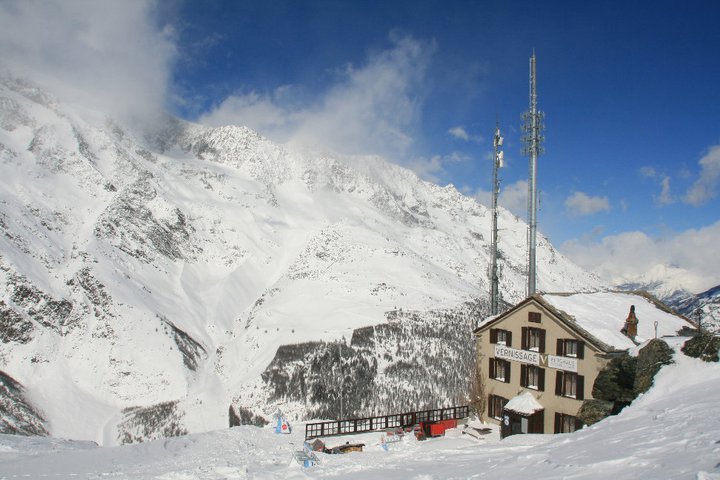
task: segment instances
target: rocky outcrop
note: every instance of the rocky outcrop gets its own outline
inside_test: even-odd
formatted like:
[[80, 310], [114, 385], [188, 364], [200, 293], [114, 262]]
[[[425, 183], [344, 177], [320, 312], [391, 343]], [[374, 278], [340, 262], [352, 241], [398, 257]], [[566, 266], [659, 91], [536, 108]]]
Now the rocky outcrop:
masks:
[[613, 358], [603, 370], [598, 375], [593, 386], [592, 393], [593, 398], [613, 403], [612, 413], [617, 413], [635, 398], [634, 385], [637, 362], [637, 358], [624, 353], [623, 355]]
[[686, 355], [694, 358], [698, 358], [708, 362], [716, 362], [720, 361], [719, 350], [720, 352], [720, 337], [709, 332], [705, 331], [700, 334], [686, 341], [681, 350]]
[[614, 402], [596, 399], [590, 399], [584, 401], [576, 417], [585, 425], [591, 425], [611, 415], [615, 407]]
[[229, 408], [229, 426], [232, 427], [244, 425], [250, 425], [262, 427], [270, 423], [263, 417], [255, 414], [245, 407], [231, 405]]
[[583, 422], [588, 425], [595, 423], [605, 417], [619, 413], [624, 407], [628, 405], [639, 395], [645, 392], [652, 386], [655, 375], [665, 365], [672, 363], [673, 351], [666, 342], [660, 339], [653, 339], [640, 349], [636, 358], [626, 353], [613, 358], [598, 375], [593, 386], [592, 395], [595, 400], [585, 400], [578, 415]]
[[8, 434], [48, 436], [48, 433], [44, 425], [46, 420], [26, 398], [24, 387], [8, 375], [0, 370], [0, 433]]
[[660, 339], [653, 339], [639, 351], [637, 359], [635, 377], [633, 386], [633, 390], [636, 396], [645, 392], [652, 386], [654, 378], [658, 371], [665, 365], [672, 363], [673, 351], [666, 342]]

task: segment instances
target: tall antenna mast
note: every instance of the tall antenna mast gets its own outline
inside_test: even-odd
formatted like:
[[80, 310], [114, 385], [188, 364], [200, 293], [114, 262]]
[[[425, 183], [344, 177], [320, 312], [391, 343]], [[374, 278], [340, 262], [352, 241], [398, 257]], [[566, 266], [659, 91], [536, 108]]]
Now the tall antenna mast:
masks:
[[529, 157], [528, 200], [528, 263], [527, 267], [528, 279], [527, 292], [528, 296], [533, 295], [536, 290], [536, 245], [538, 196], [537, 195], [537, 160], [539, 155], [543, 153], [542, 143], [545, 138], [540, 134], [544, 129], [542, 122], [544, 114], [537, 109], [536, 80], [536, 58], [534, 50], [530, 60], [530, 73], [529, 110], [523, 114], [524, 123], [523, 128], [523, 140], [524, 146], [523, 153]]
[[491, 260], [490, 281], [491, 289], [490, 293], [491, 307], [491, 315], [497, 315], [499, 304], [499, 281], [497, 264], [498, 248], [498, 228], [497, 224], [498, 208], [499, 185], [500, 183], [498, 171], [503, 165], [503, 153], [500, 149], [503, 143], [503, 138], [500, 133], [499, 122], [496, 122], [496, 129], [494, 137], [493, 187], [492, 194], [492, 225], [491, 248]]

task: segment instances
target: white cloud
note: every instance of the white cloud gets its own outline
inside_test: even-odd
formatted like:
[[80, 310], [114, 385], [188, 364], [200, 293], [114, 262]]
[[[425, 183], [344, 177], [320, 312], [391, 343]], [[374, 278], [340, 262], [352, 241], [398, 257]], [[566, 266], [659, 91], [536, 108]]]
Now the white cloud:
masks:
[[571, 214], [580, 216], [591, 215], [603, 211], [610, 211], [610, 205], [607, 197], [600, 197], [598, 196], [592, 197], [582, 192], [573, 192], [573, 194], [565, 200], [565, 206]]
[[451, 136], [455, 138], [466, 142], [481, 143], [484, 141], [484, 137], [477, 135], [470, 135], [464, 126], [459, 125], [449, 129], [448, 132]]
[[[499, 206], [503, 207], [518, 217], [524, 218], [527, 213], [527, 203], [528, 185], [526, 180], [519, 180], [516, 182], [508, 185], [501, 189], [498, 201]], [[480, 203], [489, 207], [492, 201], [492, 192], [482, 190], [478, 190], [474, 195], [475, 199]]]
[[665, 176], [661, 181], [661, 185], [662, 189], [660, 195], [657, 199], [657, 203], [660, 205], [667, 205], [671, 204], [675, 202], [674, 198], [670, 191], [670, 176]]
[[499, 205], [507, 209], [519, 217], [523, 217], [527, 215], [528, 203], [528, 182], [525, 180], [518, 180], [518, 181], [501, 189], [500, 195], [498, 201]]
[[688, 190], [683, 201], [694, 206], [699, 206], [716, 197], [718, 184], [720, 184], [720, 145], [716, 145], [711, 147], [706, 155], [700, 159], [699, 163], [701, 167], [701, 171], [699, 177], [695, 182]]
[[658, 181], [661, 188], [661, 193], [657, 196], [653, 196], [655, 203], [661, 206], [669, 205], [675, 203], [676, 199], [674, 195], [672, 195], [670, 185], [671, 177], [666, 175], [662, 175], [653, 167], [646, 166], [640, 168], [639, 173], [643, 177]]
[[684, 287], [696, 294], [720, 284], [720, 256], [711, 254], [717, 249], [717, 238], [720, 238], [720, 221], [709, 226], [699, 229], [693, 229], [659, 238], [653, 238], [641, 231], [625, 232], [617, 235], [607, 236], [596, 242], [591, 242], [575, 239], [565, 242], [561, 247], [562, 252], [581, 266], [600, 275], [615, 284], [646, 278], [648, 274], [660, 267], [685, 270]]
[[0, 39], [1, 63], [15, 75], [29, 77], [63, 101], [117, 115], [139, 115], [157, 112], [163, 105], [175, 51], [171, 28], [159, 29], [153, 22], [152, 3], [138, 0], [128, 2], [84, 0], [29, 0], [0, 3]]
[[405, 166], [411, 170], [424, 180], [434, 183], [439, 183], [440, 177], [445, 171], [445, 165], [449, 163], [455, 163], [469, 160], [471, 158], [459, 152], [454, 152], [448, 155], [436, 155], [430, 158], [420, 157], [410, 159]]
[[457, 126], [448, 130], [448, 133], [455, 138], [466, 141], [470, 141], [470, 137], [469, 135], [463, 126]]
[[640, 168], [639, 172], [641, 176], [649, 178], [654, 178], [657, 176], [657, 172], [654, 167], [646, 166]]
[[359, 68], [348, 66], [337, 81], [310, 104], [298, 105], [291, 96], [281, 92], [264, 93], [252, 92], [230, 96], [214, 109], [201, 117], [198, 122], [211, 125], [242, 124], [254, 129], [276, 141], [287, 141], [321, 145], [343, 153], [371, 153], [389, 156], [402, 156], [413, 142], [413, 130], [419, 122], [424, 79], [429, 62], [435, 50], [435, 46], [412, 38], [391, 34], [392, 48], [369, 56], [366, 64]]

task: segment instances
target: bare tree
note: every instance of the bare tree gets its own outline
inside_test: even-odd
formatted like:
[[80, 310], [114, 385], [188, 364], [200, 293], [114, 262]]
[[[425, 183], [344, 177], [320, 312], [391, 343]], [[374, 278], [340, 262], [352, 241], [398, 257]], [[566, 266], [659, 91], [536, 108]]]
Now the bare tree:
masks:
[[470, 399], [469, 404], [471, 410], [475, 412], [480, 420], [483, 421], [483, 416], [486, 406], [487, 398], [485, 392], [485, 384], [479, 364], [478, 360], [476, 357], [470, 383], [470, 390], [469, 395]]

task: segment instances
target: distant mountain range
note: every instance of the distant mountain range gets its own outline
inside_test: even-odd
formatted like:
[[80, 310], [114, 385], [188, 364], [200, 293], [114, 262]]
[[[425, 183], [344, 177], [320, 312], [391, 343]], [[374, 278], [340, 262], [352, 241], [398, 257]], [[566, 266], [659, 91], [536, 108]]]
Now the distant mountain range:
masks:
[[681, 269], [659, 265], [657, 267], [641, 275], [634, 281], [621, 284], [616, 287], [621, 290], [641, 290], [649, 292], [679, 313], [696, 323], [700, 323], [710, 330], [720, 330], [720, 285], [698, 294], [694, 294], [682, 287], [687, 284], [687, 272]]
[[[0, 229], [0, 369], [7, 380], [0, 389], [0, 428], [115, 444], [226, 427], [230, 416], [261, 420], [281, 408], [293, 418], [332, 418], [418, 408], [465, 401], [473, 359], [472, 327], [488, 314], [490, 210], [454, 189], [425, 182], [409, 171], [377, 157], [353, 157], [324, 152], [294, 150], [275, 144], [244, 127], [205, 128], [165, 116], [130, 127], [99, 115], [86, 115], [66, 106], [29, 81], [6, 76], [0, 80]], [[502, 209], [500, 247], [501, 293], [506, 305], [525, 297], [526, 223]], [[547, 291], [588, 291], [607, 287], [601, 280], [570, 262], [543, 237], [538, 240], [538, 288]]]

